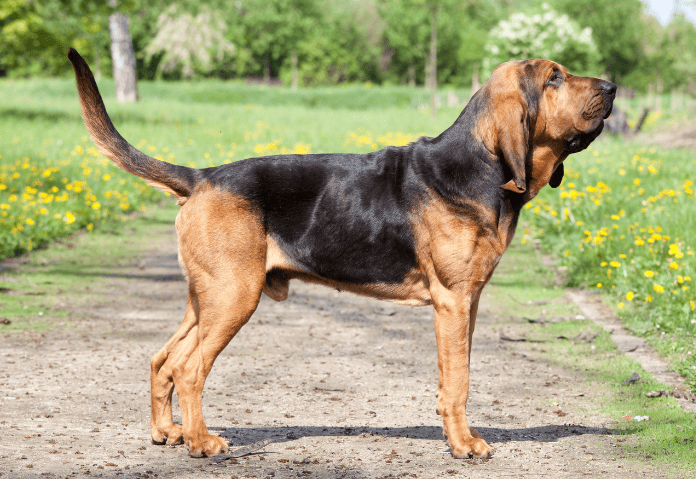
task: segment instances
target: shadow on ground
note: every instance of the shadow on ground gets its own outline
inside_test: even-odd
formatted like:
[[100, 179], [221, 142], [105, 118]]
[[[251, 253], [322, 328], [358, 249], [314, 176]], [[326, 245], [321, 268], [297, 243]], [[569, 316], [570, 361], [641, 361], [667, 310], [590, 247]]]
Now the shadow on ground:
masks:
[[[262, 428], [209, 428], [232, 442], [233, 446], [243, 446], [268, 438], [282, 442], [307, 437], [353, 437], [365, 434], [373, 436], [380, 436], [398, 438], [423, 439], [443, 439], [442, 428], [431, 426], [399, 427], [331, 427], [309, 426], [294, 426], [292, 427]], [[501, 443], [521, 441], [554, 442], [565, 437], [585, 435], [612, 435], [612, 431], [602, 428], [590, 427], [574, 424], [564, 424], [562, 425], [547, 425], [538, 427], [505, 429], [501, 428], [477, 427], [477, 431], [481, 434], [491, 443]]]

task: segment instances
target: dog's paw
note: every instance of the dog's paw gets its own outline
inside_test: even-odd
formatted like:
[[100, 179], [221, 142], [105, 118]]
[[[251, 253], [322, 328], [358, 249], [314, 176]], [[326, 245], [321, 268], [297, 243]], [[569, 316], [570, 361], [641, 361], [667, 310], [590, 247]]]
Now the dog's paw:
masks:
[[494, 449], [485, 441], [480, 433], [473, 428], [469, 427], [469, 433], [468, 437], [463, 437], [459, 434], [455, 434], [452, 438], [448, 432], [448, 427], [444, 424], [443, 431], [447, 444], [450, 448], [450, 451], [453, 457], [460, 459], [475, 458], [491, 458]]
[[477, 435], [480, 437], [473, 437], [459, 441], [454, 445], [452, 441], [448, 441], [451, 449], [451, 453], [454, 458], [462, 459], [471, 458], [487, 458], [492, 457], [493, 449], [476, 431], [472, 429], [472, 436]]
[[196, 438], [186, 438], [184, 442], [189, 452], [189, 456], [197, 458], [208, 457], [212, 457], [219, 454], [229, 452], [229, 447], [226, 441], [222, 437], [211, 435], [203, 435]]
[[183, 429], [181, 425], [177, 424], [173, 424], [168, 427], [157, 427], [152, 430], [151, 438], [152, 444], [161, 445], [166, 444], [168, 445], [183, 444]]

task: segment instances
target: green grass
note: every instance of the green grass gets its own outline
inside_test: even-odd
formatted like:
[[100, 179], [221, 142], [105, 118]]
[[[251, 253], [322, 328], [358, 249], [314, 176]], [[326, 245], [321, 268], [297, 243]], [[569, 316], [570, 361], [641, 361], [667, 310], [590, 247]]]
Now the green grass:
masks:
[[[429, 92], [422, 87], [414, 88], [403, 86], [374, 86], [370, 84], [352, 84], [330, 87], [299, 88], [294, 91], [288, 88], [262, 85], [249, 85], [236, 81], [210, 80], [201, 80], [193, 82], [162, 82], [140, 81], [137, 86], [142, 100], [156, 99], [186, 104], [239, 105], [251, 105], [265, 107], [291, 106], [322, 110], [330, 109], [347, 110], [381, 110], [392, 108], [416, 108], [429, 106]], [[46, 79], [34, 78], [27, 80], [18, 79], [4, 80], [5, 85], [37, 98], [43, 98], [50, 101], [59, 98], [71, 98], [75, 96], [74, 79]], [[102, 79], [97, 82], [104, 97], [111, 97], [115, 86], [111, 79]], [[445, 95], [451, 91], [460, 99], [467, 99], [470, 95], [470, 89], [443, 88], [440, 95]]]
[[132, 216], [126, 224], [104, 225], [89, 232], [79, 232], [56, 241], [47, 248], [33, 252], [4, 265], [8, 268], [0, 272], [0, 288], [4, 288], [0, 296], [0, 316], [9, 320], [12, 324], [0, 326], [0, 333], [10, 334], [25, 331], [43, 331], [58, 327], [70, 327], [75, 311], [86, 305], [103, 303], [108, 300], [108, 281], [119, 267], [133, 264], [137, 257], [151, 248], [151, 237], [159, 231], [172, 230], [175, 216], [178, 208], [173, 201], [168, 201]]
[[[530, 354], [537, 355], [544, 361], [578, 373], [585, 377], [593, 391], [602, 391], [597, 400], [588, 399], [588, 411], [597, 410], [612, 419], [614, 431], [626, 438], [621, 441], [623, 451], [632, 459], [642, 461], [647, 459], [682, 472], [692, 472], [696, 463], [696, 421], [692, 413], [685, 412], [674, 398], [646, 398], [645, 392], [670, 389], [658, 382], [636, 362], [621, 353], [615, 346], [609, 334], [590, 320], [567, 320], [558, 323], [534, 324], [519, 324], [515, 334], [544, 342], [530, 347]], [[539, 255], [531, 246], [514, 242], [509, 249], [484, 293], [492, 293], [495, 299], [491, 302], [499, 315], [509, 315], [511, 311], [520, 312], [519, 302], [544, 302], [545, 304], [525, 305], [522, 310], [525, 317], [536, 318], [545, 310], [547, 316], [576, 317], [577, 308], [563, 298], [564, 289], [554, 286], [553, 270], [542, 267]], [[559, 340], [558, 337], [573, 338], [582, 333], [600, 333], [592, 342]], [[621, 385], [634, 371], [642, 375], [640, 381], [630, 386]], [[622, 420], [625, 415], [650, 417], [649, 421]]]
[[691, 95], [677, 92], [672, 92], [655, 97], [637, 96], [631, 99], [625, 98], [617, 98], [613, 104], [627, 114], [629, 126], [634, 129], [646, 107], [649, 111], [640, 132], [654, 132], [682, 124], [693, 118], [696, 101]]
[[696, 217], [693, 213], [695, 208], [696, 154], [689, 151], [650, 148], [614, 140], [604, 140], [591, 145], [589, 149], [566, 160], [566, 175], [560, 189], [545, 188], [537, 198], [525, 206], [522, 219], [532, 225], [524, 233], [523, 241], [533, 239], [557, 257], [558, 266], [566, 270], [569, 285], [596, 289], [606, 292], [629, 329], [649, 339], [659, 351], [669, 357], [675, 369], [686, 377], [692, 389], [696, 389]]

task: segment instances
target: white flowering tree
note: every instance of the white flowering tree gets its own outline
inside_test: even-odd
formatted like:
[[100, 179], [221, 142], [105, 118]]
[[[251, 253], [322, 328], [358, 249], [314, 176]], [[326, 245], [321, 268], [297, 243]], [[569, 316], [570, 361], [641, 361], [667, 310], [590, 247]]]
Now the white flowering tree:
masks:
[[213, 68], [214, 64], [213, 59], [219, 62], [226, 56], [235, 54], [235, 46], [225, 38], [224, 34], [227, 29], [225, 22], [220, 19], [217, 13], [205, 8], [195, 17], [189, 13], [181, 10], [175, 3], [162, 13], [157, 20], [157, 35], [146, 47], [144, 51], [146, 61], [151, 61], [153, 57], [160, 56], [157, 68], [157, 73], [159, 77], [164, 72], [173, 72], [180, 69], [182, 77], [186, 79], [192, 79], [195, 73], [209, 73]]
[[562, 15], [553, 10], [545, 2], [540, 13], [529, 15], [522, 13], [515, 13], [507, 20], [501, 21], [490, 31], [485, 49], [486, 55], [483, 61], [484, 75], [488, 76], [495, 67], [502, 63], [512, 60], [521, 60], [533, 58], [545, 58], [561, 64], [574, 74], [590, 74], [596, 76], [601, 73], [600, 61], [601, 57], [593, 40], [591, 28], [582, 29], [566, 15]]

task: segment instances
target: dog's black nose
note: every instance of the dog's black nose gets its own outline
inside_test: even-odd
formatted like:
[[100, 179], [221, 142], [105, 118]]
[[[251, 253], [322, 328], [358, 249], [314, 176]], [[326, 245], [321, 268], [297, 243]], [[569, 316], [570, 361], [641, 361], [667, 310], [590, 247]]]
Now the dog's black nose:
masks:
[[613, 83], [609, 81], [601, 80], [600, 79], [599, 85], [600, 89], [607, 95], [611, 96], [615, 95], [615, 94], [617, 90], [617, 86]]

